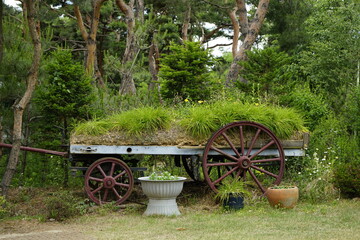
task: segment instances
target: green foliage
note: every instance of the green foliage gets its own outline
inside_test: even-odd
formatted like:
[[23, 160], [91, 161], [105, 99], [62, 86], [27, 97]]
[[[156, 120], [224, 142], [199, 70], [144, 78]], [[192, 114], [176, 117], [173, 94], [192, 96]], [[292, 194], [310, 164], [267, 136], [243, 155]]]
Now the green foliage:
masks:
[[166, 129], [171, 122], [172, 127], [178, 125], [184, 129], [190, 136], [197, 138], [207, 138], [220, 127], [226, 124], [236, 121], [253, 121], [261, 123], [270, 128], [278, 137], [283, 138], [289, 137], [298, 131], [302, 131], [306, 130], [303, 125], [304, 123], [300, 115], [293, 110], [288, 108], [282, 108], [275, 106], [270, 106], [254, 104], [245, 104], [238, 102], [231, 103], [227, 102], [217, 102], [212, 104], [205, 104], [190, 106], [179, 108], [177, 112], [166, 108], [157, 108], [147, 107], [135, 109], [111, 116], [105, 119], [88, 123], [82, 123], [75, 127], [73, 134], [78, 135], [96, 135], [104, 133], [105, 129], [112, 130], [123, 131], [130, 135], [148, 134], [160, 129]]
[[344, 124], [347, 126], [348, 130], [355, 134], [360, 133], [360, 120], [358, 116], [360, 116], [360, 88], [358, 85], [357, 87], [353, 87], [349, 89], [349, 94], [348, 92], [347, 97], [343, 108], [342, 109], [342, 114], [344, 118]]
[[154, 172], [149, 175], [149, 180], [156, 180], [160, 181], [169, 180], [178, 180], [178, 177], [176, 176], [171, 175], [171, 173], [167, 171], [163, 171], [165, 172]]
[[79, 198], [74, 196], [70, 191], [66, 190], [62, 190], [54, 193], [46, 199], [45, 198], [45, 203], [44, 207], [46, 211], [46, 219], [54, 219], [58, 221], [62, 221], [72, 217], [74, 217], [85, 213], [84, 210], [85, 209], [83, 200]]
[[305, 121], [305, 125], [309, 128], [310, 131], [314, 130], [320, 122], [322, 118], [326, 117], [329, 113], [329, 107], [324, 99], [321, 94], [316, 94], [311, 92], [308, 86], [302, 87], [298, 86], [288, 95], [283, 97], [282, 100], [283, 103], [298, 110], [304, 117]]
[[90, 135], [94, 136], [103, 134], [107, 131], [114, 129], [119, 131], [123, 131], [130, 135], [139, 135], [145, 132], [150, 133], [160, 129], [164, 129], [168, 127], [171, 120], [171, 111], [163, 108], [144, 107], [140, 108], [131, 110], [118, 114], [116, 114], [105, 119], [97, 121], [83, 122], [85, 123], [78, 124], [74, 130], [74, 134], [79, 135]]
[[6, 207], [6, 201], [4, 196], [0, 196], [0, 220], [5, 217], [8, 213], [8, 209]]
[[235, 178], [236, 179], [230, 178], [226, 178], [223, 182], [222, 180], [222, 185], [218, 187], [218, 191], [214, 197], [222, 202], [227, 201], [230, 196], [231, 195], [235, 197], [248, 197], [252, 195], [248, 189], [250, 185], [250, 183], [249, 182], [245, 182], [239, 179]]
[[113, 128], [120, 130], [125, 130], [129, 134], [133, 134], [138, 135], [144, 132], [148, 132], [150, 133], [156, 130], [163, 129], [167, 128], [170, 122], [170, 113], [168, 110], [161, 108], [143, 107], [145, 108], [136, 109], [124, 112], [121, 114], [115, 115], [109, 118], [110, 122], [114, 123]]
[[358, 34], [360, 29], [360, 17], [358, 13], [360, 10], [360, 5], [354, 1], [322, 1], [313, 1], [314, 12], [306, 21], [306, 29], [310, 36], [310, 42], [307, 50], [300, 53], [299, 63], [303, 72], [310, 83], [311, 88], [323, 91], [332, 106], [339, 112], [345, 97], [343, 89], [349, 87], [354, 80], [357, 73], [357, 67], [360, 48], [360, 43]]
[[[277, 39], [282, 50], [283, 50], [289, 53], [295, 53], [305, 47], [308, 40], [308, 36], [305, 27], [304, 22], [311, 14], [313, 10], [311, 1], [305, 0], [299, 0], [295, 1], [291, 0], [286, 0], [282, 1], [274, 1], [269, 4], [269, 9], [266, 18], [265, 27], [269, 23], [268, 30], [270, 34], [269, 39]], [[264, 31], [264, 28], [261, 29]]]
[[185, 110], [182, 117], [180, 121], [180, 125], [192, 136], [200, 138], [207, 138], [215, 131], [220, 127], [219, 123], [217, 120], [217, 116], [212, 108], [208, 106], [199, 105], [201, 106], [196, 106], [186, 109]]
[[275, 45], [270, 46], [263, 49], [257, 49], [247, 52], [248, 59], [240, 63], [243, 67], [240, 74], [244, 79], [248, 81], [246, 84], [241, 82], [237, 83], [238, 87], [244, 90], [249, 93], [254, 86], [258, 89], [258, 93], [262, 95], [267, 94], [273, 94], [279, 92], [283, 86], [287, 84], [288, 80], [291, 76], [287, 76], [287, 74], [284, 68], [286, 65], [290, 64], [291, 60], [287, 53], [280, 51], [280, 47], [275, 44]]
[[169, 54], [163, 54], [160, 60], [160, 69], [159, 76], [161, 79], [161, 90], [162, 96], [166, 99], [172, 99], [179, 96], [181, 99], [204, 100], [209, 98], [210, 92], [209, 90], [212, 84], [212, 81], [209, 77], [209, 67], [212, 63], [208, 51], [202, 48], [199, 43], [193, 42], [185, 42], [184, 45], [172, 44], [169, 47]]
[[354, 198], [355, 197], [360, 197], [360, 161], [351, 161], [353, 162], [342, 163], [338, 164], [334, 171], [334, 178], [335, 184], [340, 190], [342, 195], [346, 197]]
[[85, 75], [84, 69], [82, 65], [72, 59], [71, 53], [69, 50], [59, 49], [52, 54], [51, 61], [47, 64], [46, 69], [48, 74], [47, 79], [47, 83], [43, 84], [39, 93], [37, 100], [44, 112], [65, 118], [77, 118], [77, 119], [85, 117], [89, 110], [88, 107], [93, 97], [91, 94], [92, 90], [91, 79]]

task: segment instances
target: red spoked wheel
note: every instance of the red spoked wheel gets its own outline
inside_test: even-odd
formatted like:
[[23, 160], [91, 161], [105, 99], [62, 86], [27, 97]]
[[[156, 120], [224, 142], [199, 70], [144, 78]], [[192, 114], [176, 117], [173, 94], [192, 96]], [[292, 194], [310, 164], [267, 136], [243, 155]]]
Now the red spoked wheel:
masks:
[[87, 170], [85, 174], [85, 190], [89, 198], [93, 201], [98, 204], [102, 204], [112, 202], [116, 202], [116, 204], [120, 204], [124, 202], [130, 195], [132, 191], [134, 183], [134, 179], [130, 168], [122, 161], [118, 159], [109, 157], [105, 157], [98, 160], [91, 164]]
[[209, 186], [216, 192], [219, 187], [225, 179], [229, 180], [234, 179], [244, 180], [248, 181], [252, 179], [261, 190], [263, 194], [270, 185], [276, 185], [280, 183], [284, 172], [284, 152], [279, 140], [268, 128], [258, 123], [247, 121], [240, 121], [231, 123], [221, 128], [209, 139], [204, 151], [203, 158], [203, 169], [204, 177]]

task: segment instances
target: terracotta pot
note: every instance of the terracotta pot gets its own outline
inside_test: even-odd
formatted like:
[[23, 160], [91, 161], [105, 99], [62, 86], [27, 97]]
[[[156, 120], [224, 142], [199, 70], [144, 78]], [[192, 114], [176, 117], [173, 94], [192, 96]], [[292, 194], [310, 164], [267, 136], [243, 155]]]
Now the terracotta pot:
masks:
[[297, 187], [281, 188], [275, 188], [269, 187], [265, 193], [265, 195], [267, 198], [269, 202], [272, 207], [290, 208], [294, 208], [296, 206], [299, 196], [299, 190]]

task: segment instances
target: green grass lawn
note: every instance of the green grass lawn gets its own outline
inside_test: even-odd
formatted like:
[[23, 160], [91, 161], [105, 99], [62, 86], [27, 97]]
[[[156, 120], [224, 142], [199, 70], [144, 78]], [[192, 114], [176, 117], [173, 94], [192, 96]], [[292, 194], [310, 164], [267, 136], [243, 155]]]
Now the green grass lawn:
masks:
[[360, 200], [342, 200], [324, 204], [318, 204], [300, 203], [295, 209], [287, 210], [270, 208], [266, 202], [259, 203], [254, 206], [249, 206], [237, 212], [226, 213], [217, 209], [213, 210], [206, 208], [194, 209], [190, 207], [181, 207], [182, 215], [177, 217], [145, 217], [140, 214], [144, 211], [144, 207], [126, 209], [119, 213], [113, 213], [101, 217], [97, 216], [86, 216], [76, 219], [73, 224], [85, 225], [87, 234], [98, 239], [182, 239], [204, 239], [208, 240], [229, 239], [360, 239]]

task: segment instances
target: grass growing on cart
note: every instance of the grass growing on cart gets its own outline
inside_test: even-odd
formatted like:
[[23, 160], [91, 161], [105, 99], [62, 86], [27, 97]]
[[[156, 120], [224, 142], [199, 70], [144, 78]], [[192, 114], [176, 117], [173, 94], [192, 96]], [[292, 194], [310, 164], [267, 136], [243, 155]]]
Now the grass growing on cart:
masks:
[[292, 136], [297, 132], [306, 131], [302, 116], [292, 109], [265, 105], [244, 104], [240, 102], [215, 102], [217, 103], [186, 106], [175, 109], [145, 107], [119, 113], [100, 120], [81, 123], [76, 126], [73, 132], [71, 139], [72, 143], [107, 144], [115, 144], [162, 145], [204, 145], [211, 134], [225, 124], [236, 121], [253, 121], [258, 122], [268, 127], [280, 138], [288, 138]]

